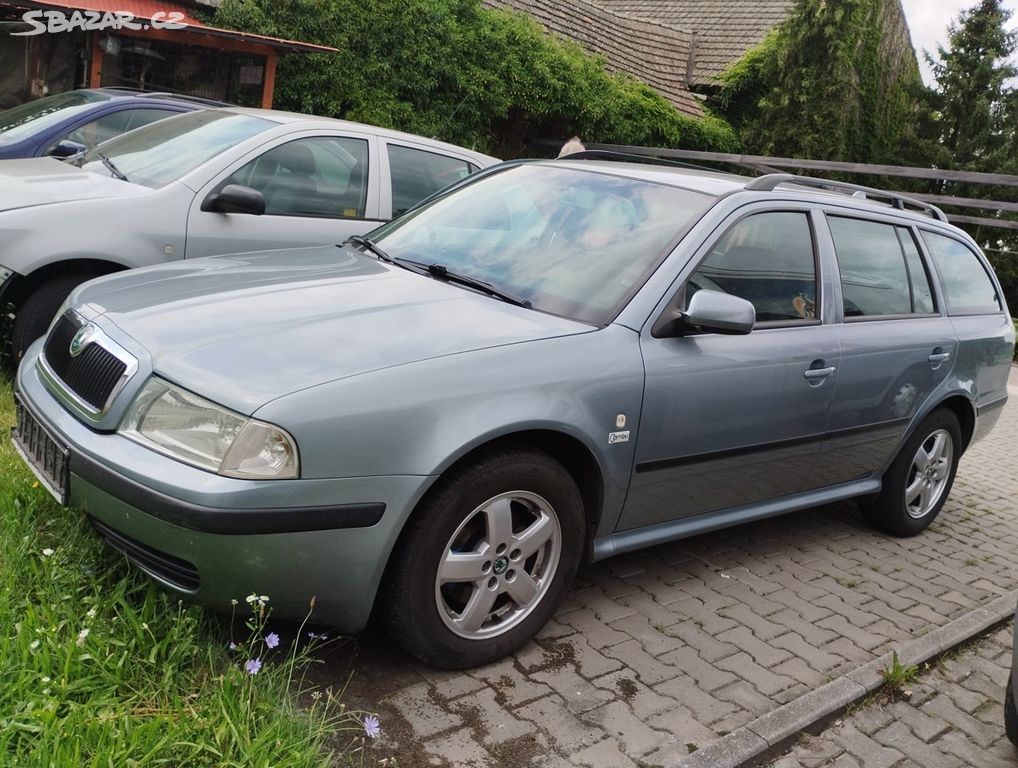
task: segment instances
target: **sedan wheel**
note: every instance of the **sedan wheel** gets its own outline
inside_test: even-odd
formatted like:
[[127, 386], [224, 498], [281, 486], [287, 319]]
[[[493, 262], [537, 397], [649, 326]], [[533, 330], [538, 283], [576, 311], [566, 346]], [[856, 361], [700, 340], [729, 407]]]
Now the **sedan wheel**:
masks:
[[584, 530], [583, 504], [576, 483], [562, 465], [538, 450], [521, 448], [490, 453], [464, 464], [442, 478], [411, 516], [391, 557], [378, 608], [386, 613], [393, 638], [415, 656], [428, 664], [452, 669], [473, 667], [504, 657], [524, 645], [550, 618], [575, 572], [582, 553]]

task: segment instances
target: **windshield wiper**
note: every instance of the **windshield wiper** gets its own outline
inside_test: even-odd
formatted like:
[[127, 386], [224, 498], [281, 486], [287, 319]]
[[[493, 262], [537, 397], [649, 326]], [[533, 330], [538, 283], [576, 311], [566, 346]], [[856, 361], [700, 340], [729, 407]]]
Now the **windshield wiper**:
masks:
[[113, 161], [100, 152], [96, 151], [96, 155], [100, 158], [104, 165], [116, 179], [123, 181], [129, 181], [127, 176], [117, 168]]
[[471, 288], [520, 307], [532, 308], [532, 302], [528, 299], [496, 287], [489, 283], [468, 275], [451, 271], [446, 266], [435, 263], [426, 265], [418, 262], [408, 262], [424, 268], [432, 276], [439, 279]]
[[468, 287], [515, 305], [526, 308], [533, 308], [530, 300], [496, 287], [487, 282], [464, 274], [453, 272], [443, 265], [435, 263], [428, 264], [405, 258], [391, 256], [373, 241], [365, 236], [361, 235], [355, 235], [348, 238], [346, 242], [356, 244], [361, 246], [375, 255], [381, 260], [388, 262], [420, 274], [426, 274], [438, 279]]
[[361, 235], [354, 235], [347, 238], [344, 244], [351, 243], [362, 246], [364, 249], [369, 251], [382, 260], [389, 263], [398, 264], [399, 260], [391, 256], [373, 241], [368, 237]]

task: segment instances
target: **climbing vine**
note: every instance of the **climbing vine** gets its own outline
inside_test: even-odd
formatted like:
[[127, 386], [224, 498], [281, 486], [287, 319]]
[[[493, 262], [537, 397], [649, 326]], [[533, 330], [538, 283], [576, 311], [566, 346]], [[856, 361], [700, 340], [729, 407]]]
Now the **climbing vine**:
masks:
[[902, 20], [899, 0], [839, 0], [835, 2], [796, 0], [788, 19], [726, 72], [722, 79], [721, 111], [739, 130], [748, 150], [762, 154], [860, 161], [879, 161], [892, 157], [912, 130], [914, 106], [920, 83], [917, 64]]

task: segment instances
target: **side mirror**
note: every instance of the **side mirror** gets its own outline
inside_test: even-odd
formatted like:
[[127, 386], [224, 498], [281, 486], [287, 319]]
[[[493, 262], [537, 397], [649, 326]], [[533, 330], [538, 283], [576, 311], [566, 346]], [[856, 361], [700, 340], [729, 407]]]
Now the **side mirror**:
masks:
[[228, 184], [220, 190], [209, 195], [202, 203], [201, 210], [208, 212], [248, 214], [260, 216], [264, 214], [266, 209], [266, 202], [263, 194], [257, 190], [246, 186], [235, 184]]
[[693, 295], [686, 311], [672, 310], [664, 315], [654, 326], [652, 334], [659, 338], [685, 335], [692, 330], [730, 335], [745, 335], [752, 331], [756, 318], [754, 305], [747, 300], [725, 293], [702, 288]]
[[47, 152], [47, 156], [63, 159], [71, 157], [87, 150], [87, 145], [72, 140], [64, 139], [59, 142]]

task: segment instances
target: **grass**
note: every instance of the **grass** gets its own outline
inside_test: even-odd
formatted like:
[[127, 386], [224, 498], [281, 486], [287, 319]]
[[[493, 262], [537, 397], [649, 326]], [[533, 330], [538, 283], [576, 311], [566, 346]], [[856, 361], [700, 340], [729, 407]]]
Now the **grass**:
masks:
[[887, 700], [892, 703], [898, 700], [907, 700], [911, 694], [905, 687], [914, 680], [918, 673], [918, 667], [914, 665], [905, 666], [901, 663], [895, 650], [892, 655], [892, 663], [880, 672], [884, 680], [882, 690]]
[[[333, 692], [312, 690], [303, 683], [303, 672], [312, 660], [313, 646], [268, 648], [266, 631], [267, 607], [240, 597], [238, 611], [250, 615], [246, 622], [231, 625], [160, 590], [103, 545], [78, 512], [58, 506], [35, 481], [5, 438], [0, 441], [0, 764], [15, 766], [190, 766], [296, 767], [375, 763], [365, 744], [361, 713], [347, 712]], [[10, 382], [0, 377], [0, 427], [5, 437], [14, 418]], [[263, 665], [256, 675], [245, 672], [244, 663], [257, 656]], [[238, 631], [236, 650], [226, 648], [233, 631]]]

